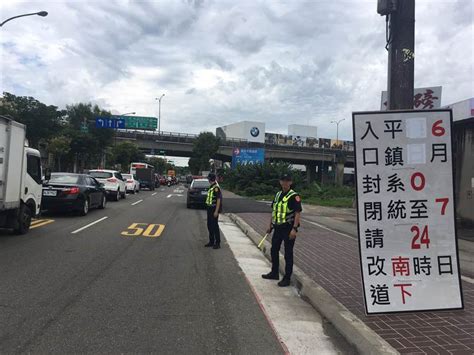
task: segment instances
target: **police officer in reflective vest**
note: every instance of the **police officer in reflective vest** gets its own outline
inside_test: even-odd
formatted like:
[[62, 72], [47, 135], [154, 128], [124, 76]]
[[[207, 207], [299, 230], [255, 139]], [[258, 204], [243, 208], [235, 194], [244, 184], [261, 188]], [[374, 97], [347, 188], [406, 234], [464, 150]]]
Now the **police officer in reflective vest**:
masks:
[[270, 273], [262, 275], [263, 279], [279, 280], [279, 253], [282, 242], [284, 243], [285, 271], [284, 277], [277, 285], [283, 287], [289, 286], [291, 277], [293, 270], [293, 250], [300, 223], [300, 214], [302, 210], [301, 199], [297, 193], [291, 189], [292, 179], [289, 174], [283, 174], [280, 179], [281, 190], [276, 194], [272, 204], [272, 219], [269, 227], [266, 233], [270, 233], [274, 230], [271, 249], [272, 269]]
[[205, 247], [213, 247], [213, 249], [220, 249], [220, 232], [218, 222], [219, 213], [222, 211], [222, 195], [221, 190], [216, 180], [216, 175], [212, 173], [208, 174], [208, 179], [211, 185], [208, 191], [206, 200], [207, 214], [207, 225], [209, 233], [209, 243], [206, 244]]

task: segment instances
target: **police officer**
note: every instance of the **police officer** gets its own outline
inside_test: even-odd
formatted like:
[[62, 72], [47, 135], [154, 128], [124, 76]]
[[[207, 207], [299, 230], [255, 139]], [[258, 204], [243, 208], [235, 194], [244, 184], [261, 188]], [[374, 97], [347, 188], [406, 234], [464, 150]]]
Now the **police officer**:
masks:
[[293, 270], [293, 250], [300, 223], [300, 214], [302, 210], [300, 195], [291, 189], [292, 181], [292, 177], [288, 174], [283, 174], [280, 179], [281, 190], [276, 194], [272, 204], [272, 219], [269, 227], [266, 233], [270, 233], [274, 230], [271, 250], [272, 268], [270, 273], [262, 275], [263, 279], [279, 280], [279, 253], [282, 242], [284, 243], [285, 253], [285, 273], [284, 277], [277, 285], [283, 287], [289, 286], [291, 277]]
[[221, 190], [216, 180], [216, 175], [213, 173], [209, 173], [208, 178], [211, 185], [208, 191], [206, 200], [207, 212], [207, 225], [209, 233], [209, 243], [206, 244], [205, 247], [213, 247], [213, 249], [220, 249], [220, 232], [218, 222], [219, 213], [222, 211], [222, 195]]

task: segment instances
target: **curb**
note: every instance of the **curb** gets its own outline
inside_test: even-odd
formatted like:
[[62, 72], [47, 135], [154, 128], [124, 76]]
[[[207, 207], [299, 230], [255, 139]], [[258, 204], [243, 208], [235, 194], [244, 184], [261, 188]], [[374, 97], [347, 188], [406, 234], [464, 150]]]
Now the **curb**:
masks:
[[[337, 329], [342, 336], [351, 344], [355, 347], [360, 354], [400, 354], [392, 346], [370, 328], [336, 299], [332, 295], [310, 278], [300, 269], [295, 264], [294, 268], [293, 277], [301, 296], [307, 299], [310, 304]], [[257, 246], [262, 237], [249, 225], [240, 217], [232, 213], [225, 213]], [[271, 260], [270, 251], [271, 243], [266, 240], [264, 244], [263, 252], [267, 259]], [[280, 254], [280, 271], [284, 272], [284, 257]]]

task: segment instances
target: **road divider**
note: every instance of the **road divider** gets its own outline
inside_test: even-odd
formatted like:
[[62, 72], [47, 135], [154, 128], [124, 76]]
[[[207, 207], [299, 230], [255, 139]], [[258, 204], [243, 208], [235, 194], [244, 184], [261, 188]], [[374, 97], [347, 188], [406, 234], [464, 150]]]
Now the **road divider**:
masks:
[[139, 200], [131, 204], [133, 206], [134, 206], [144, 201], [143, 200], [142, 198], [141, 200]]
[[151, 238], [155, 238], [161, 236], [162, 233], [166, 225], [159, 224], [137, 223], [132, 223], [127, 229], [126, 231], [121, 232], [121, 236], [133, 237], [137, 237], [139, 236]]
[[76, 234], [98, 223], [99, 223], [104, 220], [108, 218], [108, 216], [106, 216], [89, 224], [76, 230], [70, 233], [72, 234]]

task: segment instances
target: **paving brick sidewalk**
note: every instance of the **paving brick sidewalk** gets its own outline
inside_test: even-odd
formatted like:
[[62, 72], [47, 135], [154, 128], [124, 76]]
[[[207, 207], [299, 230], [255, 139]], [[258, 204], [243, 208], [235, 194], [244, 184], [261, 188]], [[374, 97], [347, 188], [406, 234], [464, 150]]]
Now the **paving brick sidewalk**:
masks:
[[[364, 308], [358, 246], [357, 240], [327, 230], [308, 223], [302, 223], [302, 230], [298, 238], [295, 248], [295, 264], [346, 307], [401, 353], [420, 354], [474, 354], [474, 284], [463, 281], [464, 304], [465, 309], [460, 311], [421, 312], [405, 314], [395, 314], [371, 316], [366, 316]], [[270, 218], [270, 213], [237, 213], [243, 219], [259, 233], [264, 234]]]

